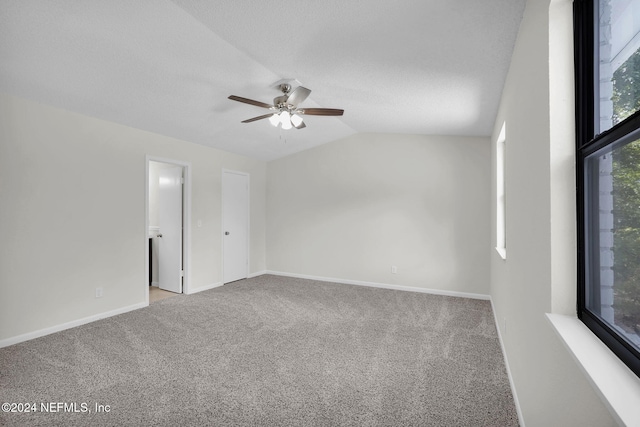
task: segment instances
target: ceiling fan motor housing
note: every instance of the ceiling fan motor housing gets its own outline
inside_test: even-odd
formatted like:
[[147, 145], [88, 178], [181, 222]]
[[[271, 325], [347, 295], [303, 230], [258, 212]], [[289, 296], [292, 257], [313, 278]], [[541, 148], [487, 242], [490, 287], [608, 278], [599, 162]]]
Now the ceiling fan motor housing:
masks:
[[291, 89], [291, 85], [287, 83], [282, 83], [279, 87], [283, 94], [283, 95], [274, 98], [274, 106], [280, 109], [281, 109], [287, 106], [287, 100], [289, 96], [289, 93]]
[[286, 106], [286, 102], [288, 98], [288, 96], [286, 95], [282, 95], [277, 97], [275, 97], [273, 102], [275, 107], [280, 108], [284, 107]]

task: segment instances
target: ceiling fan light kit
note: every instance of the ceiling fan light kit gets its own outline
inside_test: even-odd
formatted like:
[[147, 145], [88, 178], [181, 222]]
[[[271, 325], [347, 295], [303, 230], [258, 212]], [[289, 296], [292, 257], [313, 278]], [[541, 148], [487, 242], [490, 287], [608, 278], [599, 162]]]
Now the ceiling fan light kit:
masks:
[[271, 124], [276, 127], [280, 125], [282, 129], [287, 130], [292, 128], [301, 129], [306, 126], [301, 115], [338, 116], [343, 116], [344, 110], [340, 109], [318, 108], [301, 109], [297, 106], [308, 97], [312, 91], [300, 85], [291, 93], [291, 85], [284, 83], [278, 86], [283, 94], [273, 99], [273, 104], [269, 104], [246, 98], [233, 95], [229, 96], [228, 99], [268, 109], [274, 112], [242, 121], [242, 123], [248, 123], [268, 118]]

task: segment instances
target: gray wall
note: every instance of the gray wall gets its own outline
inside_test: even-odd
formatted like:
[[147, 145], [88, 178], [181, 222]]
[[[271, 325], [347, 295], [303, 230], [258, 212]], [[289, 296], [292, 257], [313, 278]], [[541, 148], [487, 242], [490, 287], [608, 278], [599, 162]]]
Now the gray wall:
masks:
[[[490, 145], [488, 138], [366, 134], [359, 134], [268, 163], [267, 218], [267, 263], [270, 270], [306, 275], [487, 295], [489, 291]], [[397, 274], [391, 274], [391, 265], [397, 266]]]

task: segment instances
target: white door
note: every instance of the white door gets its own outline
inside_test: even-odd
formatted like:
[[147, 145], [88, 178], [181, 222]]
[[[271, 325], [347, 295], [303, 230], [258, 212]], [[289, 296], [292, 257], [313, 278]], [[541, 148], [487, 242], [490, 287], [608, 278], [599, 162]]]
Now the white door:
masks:
[[246, 174], [224, 171], [222, 178], [223, 222], [223, 283], [227, 283], [248, 277], [248, 240], [249, 218], [249, 176]]
[[182, 259], [183, 189], [183, 168], [179, 166], [175, 166], [161, 170], [159, 175], [158, 212], [159, 227], [158, 244], [158, 280], [160, 288], [171, 292], [182, 293], [182, 278], [183, 274]]

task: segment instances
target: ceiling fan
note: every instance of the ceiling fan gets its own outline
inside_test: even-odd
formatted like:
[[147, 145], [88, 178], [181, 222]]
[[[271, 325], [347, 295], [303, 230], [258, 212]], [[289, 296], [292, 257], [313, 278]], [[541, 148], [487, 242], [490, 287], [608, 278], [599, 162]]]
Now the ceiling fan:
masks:
[[298, 105], [308, 97], [312, 91], [302, 86], [298, 86], [295, 90], [291, 91], [291, 85], [287, 83], [283, 83], [278, 86], [283, 94], [273, 99], [273, 105], [254, 100], [233, 95], [229, 96], [228, 99], [257, 106], [271, 110], [270, 113], [255, 117], [242, 121], [242, 123], [248, 123], [268, 118], [272, 125], [277, 127], [279, 125], [285, 130], [293, 128], [301, 129], [306, 126], [301, 115], [336, 116], [342, 116], [345, 111], [341, 109], [319, 108], [299, 108]]

